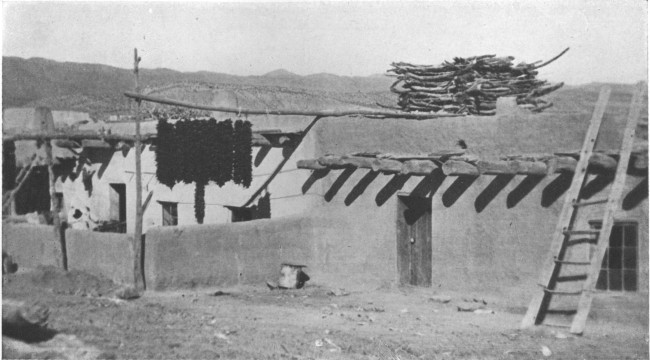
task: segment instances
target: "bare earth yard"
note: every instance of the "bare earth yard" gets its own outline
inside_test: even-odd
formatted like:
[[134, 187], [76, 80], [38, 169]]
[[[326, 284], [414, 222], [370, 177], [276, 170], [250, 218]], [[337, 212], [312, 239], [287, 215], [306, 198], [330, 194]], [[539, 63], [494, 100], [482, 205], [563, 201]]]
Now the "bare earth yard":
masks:
[[[78, 272], [64, 274], [51, 268], [3, 276], [3, 297], [18, 300], [37, 300], [51, 309], [49, 327], [57, 333], [25, 346], [3, 336], [3, 358], [202, 359], [545, 359], [648, 359], [648, 334], [647, 321], [616, 323], [590, 320], [585, 335], [574, 337], [559, 329], [541, 328], [530, 331], [517, 330], [524, 310], [501, 306], [498, 298], [474, 298], [459, 294], [444, 294], [451, 298], [449, 302], [432, 301], [431, 297], [442, 295], [433, 289], [395, 287], [366, 292], [343, 291], [308, 284], [303, 290], [272, 291], [264, 286], [223, 289], [201, 289], [167, 292], [148, 292], [141, 298], [129, 301], [117, 300], [111, 294], [117, 288], [111, 282]], [[486, 307], [484, 313], [460, 312], [457, 307], [469, 305]], [[81, 350], [82, 345], [92, 350]]]

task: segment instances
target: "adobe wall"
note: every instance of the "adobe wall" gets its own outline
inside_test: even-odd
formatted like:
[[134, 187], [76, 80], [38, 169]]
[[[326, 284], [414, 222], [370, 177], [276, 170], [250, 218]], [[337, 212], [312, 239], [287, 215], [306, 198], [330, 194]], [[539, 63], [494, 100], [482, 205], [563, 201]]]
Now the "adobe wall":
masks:
[[[314, 134], [308, 133], [298, 147], [291, 153], [286, 149], [253, 147], [253, 177], [251, 185], [248, 189], [230, 182], [221, 187], [211, 184], [205, 188], [205, 213], [204, 224], [221, 224], [231, 222], [231, 211], [225, 206], [241, 207], [251, 198], [257, 189], [261, 188], [277, 167], [285, 158], [289, 158], [268, 188], [272, 204], [271, 211], [272, 217], [298, 215], [312, 206], [312, 199], [303, 196], [299, 186], [308, 178], [309, 174], [297, 168], [296, 163], [299, 159], [313, 157], [315, 145]], [[171, 189], [159, 183], [155, 177], [155, 153], [147, 147], [142, 154], [143, 188], [143, 202], [149, 193], [153, 193], [150, 203], [143, 215], [143, 232], [149, 228], [162, 225], [162, 210], [161, 201], [178, 203], [178, 225], [197, 225], [194, 213], [194, 184], [177, 184]], [[119, 163], [112, 158], [107, 173], [122, 172], [127, 186], [127, 231], [132, 231], [134, 224], [135, 193], [134, 166], [134, 151], [130, 151]], [[307, 117], [250, 116], [246, 118], [253, 123], [253, 130], [273, 129], [285, 131], [299, 131], [308, 126], [312, 119]], [[213, 114], [217, 119], [236, 118], [223, 114]], [[122, 158], [117, 151], [114, 157]]]
[[133, 283], [133, 260], [134, 258], [132, 249], [131, 236], [125, 234], [109, 233], [104, 233], [80, 230], [67, 229], [65, 233], [68, 264], [68, 269], [85, 271], [97, 275], [101, 275], [110, 279], [117, 283], [124, 283], [129, 284]]
[[[569, 183], [563, 178], [556, 176], [539, 179], [522, 176], [512, 177], [482, 176], [472, 180], [440, 175], [411, 177], [403, 183], [394, 175], [377, 175], [363, 168], [355, 171], [334, 170], [310, 189], [313, 196], [320, 194], [323, 198], [321, 205], [308, 214], [314, 217], [314, 262], [318, 269], [323, 271], [322, 278], [326, 282], [333, 279], [347, 282], [349, 286], [378, 287], [397, 280], [396, 255], [397, 195], [432, 196], [432, 243], [433, 287], [457, 291], [482, 291], [510, 294], [526, 302], [539, 276], [541, 265], [549, 249], [551, 239]], [[648, 247], [644, 239], [648, 238], [647, 197], [642, 196], [631, 209], [617, 213], [617, 220], [633, 219], [639, 223], [639, 292], [648, 294]], [[643, 179], [630, 176], [627, 181], [626, 196], [642, 185]], [[589, 220], [596, 220], [602, 215], [590, 213]], [[605, 196], [606, 188], [593, 197]]]
[[34, 268], [41, 265], [56, 265], [55, 256], [55, 241], [59, 241], [54, 236], [54, 226], [30, 224], [18, 224], [2, 223], [2, 247], [4, 251], [11, 255], [14, 261], [18, 264], [19, 268]]
[[277, 281], [281, 262], [299, 263], [310, 267], [305, 270], [310, 275], [312, 249], [310, 239], [312, 237], [311, 220], [302, 218], [284, 218], [273, 220], [259, 220], [232, 224], [167, 227], [152, 227], [146, 235], [145, 268], [145, 279], [148, 289], [155, 290], [211, 285], [225, 286], [239, 284], [263, 284], [266, 280]]
[[[339, 278], [355, 286], [377, 286], [397, 280], [396, 247], [397, 194], [412, 194], [432, 197], [432, 241], [433, 287], [459, 291], [483, 291], [508, 295], [522, 306], [526, 306], [540, 273], [541, 264], [548, 252], [551, 239], [571, 177], [555, 175], [541, 178], [529, 176], [481, 176], [477, 178], [446, 177], [439, 170], [426, 177], [376, 174], [366, 169], [309, 172], [312, 176], [300, 187], [308, 195], [323, 199], [308, 215], [318, 219], [327, 219], [321, 231], [315, 230], [316, 253], [315, 262], [323, 265], [329, 278]], [[500, 115], [493, 117], [467, 117], [419, 121], [360, 119], [327, 119], [315, 127], [318, 143], [315, 157], [330, 153], [345, 154], [360, 151], [376, 151], [398, 153], [418, 153], [455, 148], [456, 140], [463, 139], [469, 146], [468, 153], [487, 159], [497, 159], [501, 154], [548, 153], [580, 149], [591, 115], [583, 113], [530, 115], [525, 113]], [[648, 250], [647, 246], [648, 224], [647, 177], [628, 177], [625, 194], [629, 206], [617, 214], [617, 219], [633, 219], [639, 223], [639, 295], [648, 297]], [[603, 134], [597, 142], [596, 149], [616, 149], [620, 147], [622, 125], [626, 114], [614, 109], [606, 113]], [[609, 187], [600, 185], [601, 178], [590, 186], [593, 198], [607, 196]], [[586, 220], [597, 220], [601, 215], [591, 213]]]

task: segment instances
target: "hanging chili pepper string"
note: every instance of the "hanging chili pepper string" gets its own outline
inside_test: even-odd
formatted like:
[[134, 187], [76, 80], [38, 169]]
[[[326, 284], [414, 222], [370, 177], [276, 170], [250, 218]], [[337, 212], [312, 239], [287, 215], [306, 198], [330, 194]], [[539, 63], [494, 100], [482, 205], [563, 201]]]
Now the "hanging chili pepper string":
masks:
[[218, 186], [222, 186], [227, 182], [232, 180], [232, 168], [233, 160], [232, 156], [233, 140], [233, 128], [232, 121], [230, 119], [217, 123], [217, 136], [218, 140], [216, 146], [216, 161], [218, 172], [214, 180]]
[[205, 215], [205, 199], [204, 201], [205, 193], [205, 182], [198, 182], [195, 184], [194, 203], [195, 217], [198, 223], [202, 225]]
[[236, 120], [235, 124], [233, 137], [234, 139], [233, 156], [233, 180], [236, 184], [240, 184], [247, 188], [249, 187], [252, 181], [252, 136], [251, 125], [249, 121]]
[[186, 117], [173, 124], [169, 123], [166, 114], [157, 114], [159, 120], [157, 128], [158, 134], [156, 141], [156, 176], [161, 183], [171, 188], [178, 182], [188, 183], [195, 183], [195, 216], [198, 223], [203, 223], [205, 212], [205, 186], [211, 181], [215, 182], [219, 187], [232, 180], [237, 184], [249, 187], [252, 180], [252, 125], [247, 121], [237, 120], [234, 125], [230, 119], [219, 122], [212, 118], [208, 120], [191, 120]]
[[166, 117], [160, 117], [157, 126], [157, 133], [158, 135], [154, 142], [156, 146], [155, 154], [156, 166], [156, 176], [159, 182], [167, 186], [171, 189], [174, 185], [176, 181], [176, 173], [174, 167], [175, 163], [174, 158], [176, 150], [175, 146], [174, 125], [168, 123]]

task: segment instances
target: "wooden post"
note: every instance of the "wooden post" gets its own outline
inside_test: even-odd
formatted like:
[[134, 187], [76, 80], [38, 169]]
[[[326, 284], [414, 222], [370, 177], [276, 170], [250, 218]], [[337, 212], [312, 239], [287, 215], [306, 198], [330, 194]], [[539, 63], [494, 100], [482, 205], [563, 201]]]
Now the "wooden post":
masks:
[[[65, 247], [63, 235], [61, 229], [61, 220], [59, 216], [59, 206], [56, 194], [55, 182], [56, 178], [54, 172], [54, 164], [51, 140], [45, 140], [43, 145], [45, 150], [47, 168], [48, 166], [49, 180], [50, 212], [52, 217], [53, 225], [54, 239], [55, 243], [54, 248], [54, 254], [57, 267], [67, 271], [67, 263], [64, 251]], [[38, 107], [35, 114], [41, 125], [42, 131], [53, 131], [53, 122], [51, 112], [48, 108], [42, 107]]]
[[[142, 202], [141, 156], [142, 144], [140, 129], [140, 117], [139, 110], [141, 101], [137, 101], [135, 120], [135, 170], [136, 194], [135, 205], [136, 209], [135, 218], [135, 225], [133, 241], [133, 249], [134, 261], [133, 265], [134, 285], [137, 290], [144, 290], [145, 286], [143, 273], [142, 244], [142, 219], [143, 215]], [[137, 49], [134, 49], [134, 64], [135, 92], [140, 94], [139, 73], [139, 63], [141, 59], [138, 55]]]

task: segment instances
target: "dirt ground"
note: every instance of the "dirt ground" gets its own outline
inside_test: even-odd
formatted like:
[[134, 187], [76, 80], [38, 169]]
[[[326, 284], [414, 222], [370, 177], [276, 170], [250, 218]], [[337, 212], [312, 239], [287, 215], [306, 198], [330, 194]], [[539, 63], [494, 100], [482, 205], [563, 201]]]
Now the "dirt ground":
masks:
[[[311, 284], [300, 290], [271, 291], [265, 286], [161, 292], [147, 292], [140, 298], [128, 301], [118, 300], [112, 295], [119, 287], [106, 280], [78, 272], [62, 273], [51, 267], [3, 276], [3, 297], [10, 299], [36, 301], [50, 307], [50, 334], [22, 347], [20, 343], [3, 335], [3, 358], [202, 359], [542, 359], [648, 359], [648, 323], [618, 323], [590, 320], [585, 335], [576, 337], [557, 328], [540, 328], [522, 332], [518, 328], [524, 309], [513, 309], [500, 305], [498, 298], [473, 298], [458, 294], [442, 294], [432, 289], [395, 287], [366, 292], [328, 288]], [[458, 307], [483, 308], [480, 312], [458, 311]]]

